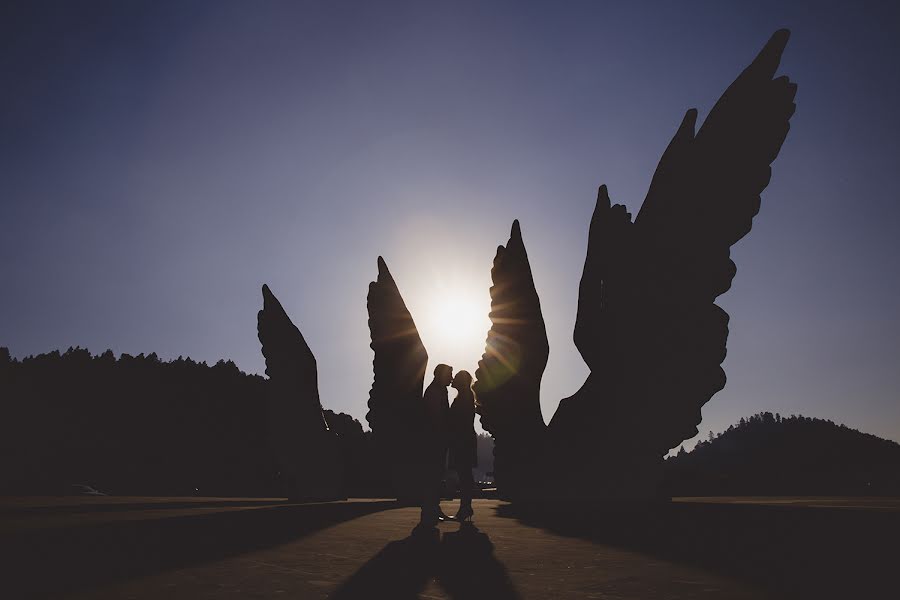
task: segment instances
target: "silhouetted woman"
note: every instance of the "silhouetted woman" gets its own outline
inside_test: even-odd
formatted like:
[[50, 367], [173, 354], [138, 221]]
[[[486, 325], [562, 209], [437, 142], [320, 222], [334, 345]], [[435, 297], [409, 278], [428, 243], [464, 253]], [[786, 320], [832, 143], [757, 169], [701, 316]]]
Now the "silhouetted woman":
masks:
[[462, 520], [471, 519], [473, 514], [472, 503], [474, 484], [472, 470], [477, 464], [476, 436], [474, 428], [475, 398], [472, 387], [472, 377], [467, 371], [461, 370], [456, 375], [451, 384], [458, 392], [450, 407], [447, 430], [449, 435], [450, 467], [458, 473], [461, 503], [455, 519]]

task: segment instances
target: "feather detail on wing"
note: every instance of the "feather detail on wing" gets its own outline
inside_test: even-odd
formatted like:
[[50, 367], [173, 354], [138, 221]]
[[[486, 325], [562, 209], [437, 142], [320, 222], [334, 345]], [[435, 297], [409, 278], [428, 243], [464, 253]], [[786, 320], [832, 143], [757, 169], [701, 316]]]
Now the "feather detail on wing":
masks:
[[545, 426], [541, 415], [539, 397], [541, 379], [548, 359], [549, 349], [543, 317], [518, 221], [514, 221], [507, 245], [498, 247], [492, 270], [491, 305], [490, 317], [492, 326], [488, 333], [485, 352], [478, 364], [475, 387], [482, 426], [495, 437], [495, 469], [499, 480], [505, 479], [508, 490], [514, 465], [525, 464], [524, 456], [538, 447]]
[[322, 412], [317, 383], [317, 367], [315, 358], [298, 328], [291, 321], [281, 304], [265, 284], [262, 289], [263, 297], [263, 308], [258, 314], [258, 334], [266, 364], [265, 372], [269, 377], [276, 409], [288, 421], [301, 420], [305, 423], [313, 423], [323, 431], [328, 429]]
[[268, 403], [270, 442], [277, 455], [288, 495], [297, 499], [333, 499], [339, 497], [342, 475], [337, 452], [336, 436], [330, 431], [324, 417], [318, 390], [316, 360], [300, 331], [291, 321], [281, 304], [265, 284], [262, 289], [263, 297], [263, 309], [258, 312], [258, 336], [261, 343], [268, 377]]
[[374, 433], [383, 439], [402, 434], [406, 423], [420, 411], [428, 355], [420, 337], [413, 319], [383, 258], [378, 257], [378, 279], [370, 284], [367, 302], [371, 340], [370, 346], [375, 353], [373, 362], [374, 378], [368, 402], [369, 411], [366, 417]]

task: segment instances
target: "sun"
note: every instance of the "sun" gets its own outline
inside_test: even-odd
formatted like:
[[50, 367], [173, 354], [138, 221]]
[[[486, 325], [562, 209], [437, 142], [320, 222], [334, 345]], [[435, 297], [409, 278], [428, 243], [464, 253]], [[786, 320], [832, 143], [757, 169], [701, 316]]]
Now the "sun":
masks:
[[443, 296], [435, 300], [432, 317], [434, 321], [434, 331], [440, 335], [440, 343], [446, 343], [457, 344], [464, 341], [474, 335], [480, 335], [484, 333], [474, 329], [474, 325], [480, 321], [481, 314], [478, 306], [468, 298], [458, 295], [454, 297]]
[[474, 369], [484, 350], [486, 336], [491, 324], [488, 316], [490, 309], [490, 299], [488, 291], [458, 286], [438, 288], [426, 297], [424, 319], [419, 327], [421, 336], [433, 365], [441, 362], [453, 365], [456, 371], [465, 369], [474, 374]]

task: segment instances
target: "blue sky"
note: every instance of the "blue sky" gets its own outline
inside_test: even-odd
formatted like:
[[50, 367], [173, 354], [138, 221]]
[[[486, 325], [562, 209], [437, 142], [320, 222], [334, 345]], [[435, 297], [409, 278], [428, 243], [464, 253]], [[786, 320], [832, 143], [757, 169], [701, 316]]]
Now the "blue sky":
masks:
[[607, 183], [612, 199], [637, 212], [659, 157], [688, 107], [704, 114], [778, 27], [793, 30], [781, 70], [799, 84], [798, 108], [752, 232], [732, 250], [739, 270], [732, 289], [718, 301], [731, 315], [726, 387], [704, 407], [701, 436], [762, 410], [827, 418], [900, 441], [900, 304], [898, 296], [900, 210], [894, 178], [900, 161], [899, 11], [886, 3], [734, 2], [136, 2], [7, 2], [0, 16], [0, 340], [16, 357], [70, 346], [206, 360], [232, 359], [247, 372], [263, 372], [255, 321], [264, 282], [272, 287], [318, 357], [321, 398], [326, 406], [363, 419], [372, 375], [365, 298], [379, 254], [385, 257], [422, 331], [433, 361], [473, 370], [483, 346], [448, 346], [428, 323], [435, 297], [460, 289], [488, 309], [491, 260], [518, 217], [547, 321], [551, 353], [541, 396], [546, 421], [560, 399], [578, 390], [588, 372], [570, 339], [596, 186]]

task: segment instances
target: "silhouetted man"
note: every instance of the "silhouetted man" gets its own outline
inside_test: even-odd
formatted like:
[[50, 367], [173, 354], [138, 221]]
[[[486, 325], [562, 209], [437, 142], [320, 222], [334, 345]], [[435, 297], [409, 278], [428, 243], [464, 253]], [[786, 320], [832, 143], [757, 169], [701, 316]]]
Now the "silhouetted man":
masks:
[[453, 369], [449, 365], [440, 364], [435, 367], [433, 380], [426, 388], [423, 398], [424, 409], [423, 438], [423, 484], [421, 524], [427, 526], [434, 526], [443, 516], [439, 505], [442, 479], [446, 466], [446, 458], [448, 442], [447, 435], [447, 423], [449, 408], [447, 387], [451, 384], [453, 377]]

